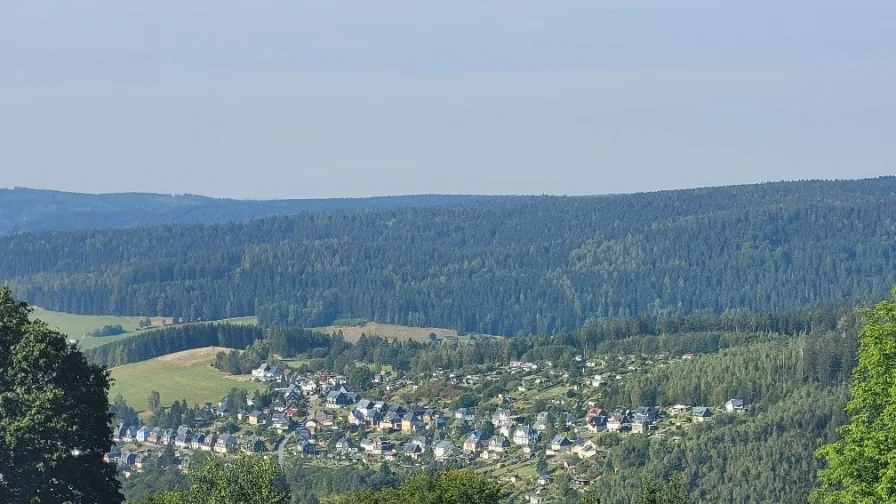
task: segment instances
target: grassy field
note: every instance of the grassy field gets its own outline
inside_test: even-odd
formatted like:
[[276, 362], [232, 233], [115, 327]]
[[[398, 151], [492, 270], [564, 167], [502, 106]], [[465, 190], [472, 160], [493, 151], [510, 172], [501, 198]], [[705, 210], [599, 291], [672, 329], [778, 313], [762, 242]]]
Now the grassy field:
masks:
[[[73, 339], [80, 339], [86, 336], [90, 331], [102, 328], [107, 325], [120, 325], [128, 332], [136, 331], [139, 322], [148, 317], [133, 316], [129, 317], [81, 315], [50, 311], [38, 307], [34, 307], [33, 317], [44, 321], [51, 327], [58, 330]], [[153, 324], [160, 326], [164, 323], [171, 323], [172, 319], [168, 317], [149, 317]]]
[[[149, 317], [153, 325], [151, 329], [137, 330], [139, 322], [148, 317], [130, 316], [107, 316], [79, 315], [50, 311], [34, 306], [34, 312], [33, 316], [45, 322], [52, 328], [56, 329], [65, 334], [71, 339], [78, 340], [82, 348], [87, 349], [128, 338], [140, 333], [163, 327], [173, 322], [172, 317]], [[115, 336], [93, 337], [86, 334], [96, 329], [100, 329], [107, 325], [120, 325], [128, 332]], [[257, 325], [257, 317], [242, 317], [238, 318], [226, 319], [212, 322], [240, 325]]]
[[252, 390], [260, 388], [259, 384], [248, 381], [243, 377], [232, 377], [209, 366], [217, 352], [228, 349], [209, 347], [171, 354], [150, 360], [112, 368], [111, 373], [115, 382], [110, 392], [110, 398], [120, 393], [124, 396], [130, 406], [139, 412], [147, 408], [146, 399], [152, 390], [159, 391], [163, 404], [167, 405], [176, 400], [186, 399], [189, 405], [207, 402], [216, 402], [234, 387]]
[[376, 335], [391, 339], [425, 341], [429, 339], [429, 334], [434, 333], [438, 338], [453, 337], [457, 337], [457, 332], [453, 330], [441, 328], [423, 328], [371, 322], [360, 326], [332, 325], [315, 329], [330, 334], [334, 334], [341, 330], [347, 341], [353, 342], [358, 340], [362, 334], [371, 335]]

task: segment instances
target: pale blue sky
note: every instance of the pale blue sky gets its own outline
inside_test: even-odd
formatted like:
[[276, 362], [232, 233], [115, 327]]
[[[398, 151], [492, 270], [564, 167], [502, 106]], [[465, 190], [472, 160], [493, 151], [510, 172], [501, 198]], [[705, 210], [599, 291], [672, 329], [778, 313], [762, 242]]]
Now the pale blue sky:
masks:
[[896, 173], [896, 1], [780, 1], [618, 0], [370, 1], [97, 1], [61, 2], [0, 0], [0, 184], [95, 192], [123, 191], [184, 192], [251, 198], [355, 196], [414, 193], [521, 193], [594, 194], [802, 178], [852, 178]]

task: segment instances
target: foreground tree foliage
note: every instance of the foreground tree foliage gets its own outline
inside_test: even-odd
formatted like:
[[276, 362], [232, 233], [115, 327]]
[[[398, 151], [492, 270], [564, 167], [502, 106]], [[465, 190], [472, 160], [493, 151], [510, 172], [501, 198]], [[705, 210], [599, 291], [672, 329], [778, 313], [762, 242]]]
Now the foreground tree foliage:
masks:
[[840, 429], [841, 439], [819, 449], [818, 455], [827, 461], [827, 467], [819, 473], [820, 487], [813, 493], [816, 500], [825, 504], [844, 503], [868, 504], [893, 501], [896, 490], [896, 289], [892, 300], [879, 303], [876, 307], [865, 312], [866, 323], [860, 335], [860, 346], [857, 365], [852, 376], [852, 397], [846, 408], [850, 421]]
[[31, 311], [27, 305], [14, 299], [7, 287], [0, 290], [0, 503], [118, 503], [123, 501], [113, 466], [103, 461], [103, 455], [111, 448], [111, 418], [107, 398], [110, 383], [108, 372], [98, 366], [89, 364], [80, 351], [69, 346], [65, 336], [48, 328], [43, 322], [29, 320]]
[[486, 477], [468, 470], [451, 470], [433, 476], [427, 475], [416, 476], [405, 481], [398, 488], [364, 492], [334, 499], [332, 504], [406, 504], [410, 503], [421, 504], [497, 504], [504, 494], [503, 487]]
[[145, 497], [137, 502], [144, 504], [287, 504], [289, 497], [280, 468], [275, 460], [268, 458], [244, 456], [236, 459], [208, 458], [190, 477], [190, 488], [184, 491], [168, 492]]

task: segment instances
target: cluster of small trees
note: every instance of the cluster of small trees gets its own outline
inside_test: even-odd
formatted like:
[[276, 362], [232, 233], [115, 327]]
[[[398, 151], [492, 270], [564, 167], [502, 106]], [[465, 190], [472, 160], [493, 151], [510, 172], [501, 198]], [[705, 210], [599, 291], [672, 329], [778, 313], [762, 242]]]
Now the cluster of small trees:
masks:
[[88, 333], [88, 336], [97, 337], [113, 336], [123, 334], [128, 331], [126, 331], [121, 324], [117, 324], [113, 325], [106, 325], [102, 328], [93, 330]]

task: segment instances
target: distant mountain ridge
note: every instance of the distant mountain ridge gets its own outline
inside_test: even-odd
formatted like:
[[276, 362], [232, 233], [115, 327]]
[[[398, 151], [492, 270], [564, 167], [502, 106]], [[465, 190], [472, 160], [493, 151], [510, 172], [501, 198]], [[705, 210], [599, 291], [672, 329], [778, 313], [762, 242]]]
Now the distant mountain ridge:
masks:
[[494, 198], [490, 196], [462, 195], [414, 195], [353, 198], [269, 200], [250, 200], [222, 199], [188, 194], [172, 195], [145, 193], [125, 193], [89, 194], [26, 188], [0, 189], [0, 236], [33, 232], [90, 230], [155, 226], [171, 224], [204, 223], [210, 224], [246, 220], [277, 215], [287, 215], [302, 212], [359, 209], [382, 209], [418, 206], [453, 205], [474, 203]]

